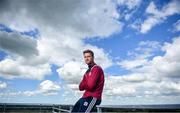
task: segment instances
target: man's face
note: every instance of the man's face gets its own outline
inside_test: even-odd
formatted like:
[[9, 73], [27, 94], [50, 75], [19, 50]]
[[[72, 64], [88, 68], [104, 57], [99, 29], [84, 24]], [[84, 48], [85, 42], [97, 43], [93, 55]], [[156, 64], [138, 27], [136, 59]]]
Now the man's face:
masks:
[[92, 53], [85, 53], [84, 56], [85, 63], [88, 64], [92, 63], [94, 60], [94, 59], [91, 54]]

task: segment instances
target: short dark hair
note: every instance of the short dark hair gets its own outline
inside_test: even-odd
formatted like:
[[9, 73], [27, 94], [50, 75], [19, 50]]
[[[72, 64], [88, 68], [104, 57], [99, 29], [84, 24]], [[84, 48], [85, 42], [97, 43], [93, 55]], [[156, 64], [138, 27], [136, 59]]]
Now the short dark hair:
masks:
[[93, 56], [91, 57], [94, 57], [94, 52], [92, 50], [86, 49], [88, 50], [84, 50], [83, 53], [83, 54], [88, 53], [89, 53]]

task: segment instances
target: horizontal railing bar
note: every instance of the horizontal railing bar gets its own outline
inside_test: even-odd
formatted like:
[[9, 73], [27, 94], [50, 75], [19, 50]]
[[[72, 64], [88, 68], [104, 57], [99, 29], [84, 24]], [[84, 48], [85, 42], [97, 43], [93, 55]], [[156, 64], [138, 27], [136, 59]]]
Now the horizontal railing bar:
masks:
[[60, 109], [62, 108], [57, 108], [53, 107], [53, 109], [61, 111], [70, 112], [70, 110]]
[[122, 109], [124, 108], [127, 109], [125, 108], [129, 109], [133, 108], [134, 110], [134, 108], [139, 109], [180, 109], [180, 104], [167, 104], [163, 105], [98, 105], [95, 107], [100, 108], [112, 108], [117, 109], [122, 108]]

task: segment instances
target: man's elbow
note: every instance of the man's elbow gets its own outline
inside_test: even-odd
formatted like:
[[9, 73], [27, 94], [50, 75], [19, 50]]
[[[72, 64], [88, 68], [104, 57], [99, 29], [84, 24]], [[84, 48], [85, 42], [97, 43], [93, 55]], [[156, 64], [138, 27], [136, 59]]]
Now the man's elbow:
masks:
[[84, 91], [84, 89], [79, 88], [80, 91]]
[[84, 88], [80, 86], [79, 85], [79, 90], [82, 91], [84, 90]]

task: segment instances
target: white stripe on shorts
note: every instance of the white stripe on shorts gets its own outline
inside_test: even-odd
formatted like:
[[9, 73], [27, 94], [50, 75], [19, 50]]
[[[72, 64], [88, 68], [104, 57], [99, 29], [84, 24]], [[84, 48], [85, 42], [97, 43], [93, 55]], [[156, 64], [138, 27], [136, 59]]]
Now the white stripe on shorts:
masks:
[[85, 112], [85, 113], [89, 113], [94, 106], [97, 100], [97, 98], [94, 98], [94, 96], [86, 111]]

